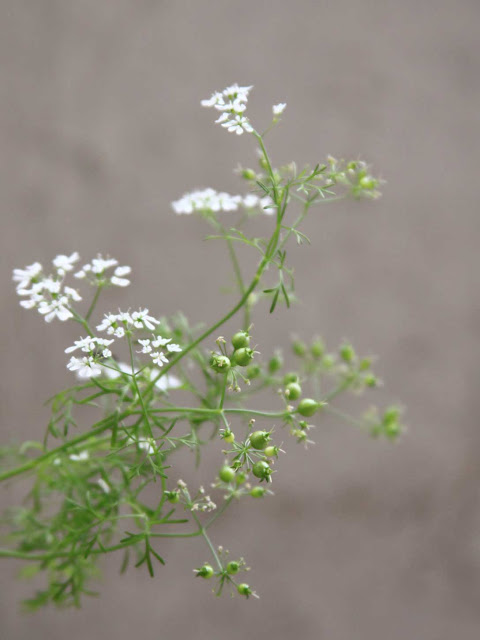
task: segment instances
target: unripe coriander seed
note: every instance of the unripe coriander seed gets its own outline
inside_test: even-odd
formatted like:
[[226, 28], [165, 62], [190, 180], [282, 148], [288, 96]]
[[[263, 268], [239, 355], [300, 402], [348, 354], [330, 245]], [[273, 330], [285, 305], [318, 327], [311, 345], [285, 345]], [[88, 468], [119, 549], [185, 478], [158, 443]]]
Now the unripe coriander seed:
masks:
[[253, 350], [247, 347], [242, 347], [242, 348], [235, 350], [233, 354], [232, 359], [234, 364], [243, 367], [249, 365], [254, 356]]
[[293, 372], [290, 372], [284, 375], [283, 381], [284, 385], [288, 385], [290, 383], [296, 383], [299, 381], [299, 377], [297, 373]]
[[209, 579], [210, 578], [214, 575], [214, 571], [210, 564], [206, 563], [200, 568], [195, 570], [197, 577], [201, 577], [205, 579]]
[[219, 474], [219, 477], [223, 482], [228, 483], [233, 481], [235, 477], [235, 473], [234, 469], [233, 469], [227, 465], [224, 465], [220, 470], [218, 476]]
[[239, 331], [233, 335], [231, 341], [233, 346], [235, 350], [240, 349], [244, 347], [248, 347], [250, 343], [250, 337], [246, 331]]
[[250, 436], [250, 444], [254, 449], [259, 450], [264, 450], [271, 438], [269, 432], [259, 430], [254, 432]]
[[226, 570], [228, 574], [232, 575], [237, 574], [240, 568], [240, 563], [236, 561], [230, 561], [227, 565]]
[[305, 343], [299, 340], [295, 340], [292, 344], [292, 348], [295, 355], [299, 357], [302, 357], [306, 355], [307, 349]]
[[251, 489], [250, 494], [252, 497], [256, 498], [260, 498], [264, 496], [267, 490], [263, 487], [259, 486], [256, 486]]
[[314, 415], [320, 406], [320, 403], [319, 403], [313, 399], [309, 398], [305, 398], [300, 401], [297, 409], [299, 414], [305, 417], [310, 417]]
[[213, 353], [210, 360], [210, 365], [212, 369], [218, 373], [225, 373], [230, 369], [231, 365], [230, 359], [226, 356], [217, 353]]
[[295, 401], [296, 400], [301, 396], [302, 391], [301, 387], [298, 383], [294, 382], [292, 382], [287, 385], [285, 389], [285, 397], [289, 400]]
[[268, 369], [270, 373], [276, 373], [283, 365], [283, 360], [280, 353], [276, 353], [270, 360], [268, 364]]
[[253, 475], [261, 480], [269, 480], [271, 473], [271, 469], [267, 462], [263, 460], [260, 460], [253, 465], [252, 470]]
[[248, 598], [252, 593], [252, 591], [248, 584], [244, 583], [242, 583], [237, 586], [237, 590], [240, 595], [243, 595]]

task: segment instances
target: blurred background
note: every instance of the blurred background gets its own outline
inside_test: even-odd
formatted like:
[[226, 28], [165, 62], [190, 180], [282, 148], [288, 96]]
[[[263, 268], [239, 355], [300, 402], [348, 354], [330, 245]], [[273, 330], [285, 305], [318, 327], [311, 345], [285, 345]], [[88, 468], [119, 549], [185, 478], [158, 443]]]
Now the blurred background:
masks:
[[[269, 318], [265, 307], [257, 308], [254, 337], [265, 353], [289, 341], [292, 331], [307, 338], [320, 333], [331, 347], [348, 337], [360, 352], [379, 354], [377, 370], [386, 384], [373, 398], [382, 405], [397, 400], [407, 407], [408, 434], [397, 444], [383, 443], [329, 418], [318, 422], [312, 449], [291, 446], [281, 463], [273, 499], [240, 505], [218, 522], [213, 540], [244, 556], [253, 568], [249, 580], [262, 595], [260, 601], [212, 597], [209, 586], [192, 579], [191, 569], [208, 558], [201, 541], [175, 541], [161, 547], [169, 562], [153, 581], [142, 570], [118, 577], [116, 558], [108, 558], [99, 599], [86, 600], [82, 611], [44, 611], [33, 616], [21, 615], [18, 602], [29, 593], [30, 585], [14, 581], [19, 565], [6, 560], [2, 572], [2, 639], [82, 640], [87, 637], [126, 640], [139, 633], [145, 638], [271, 638], [473, 640], [480, 636], [479, 394], [478, 209], [480, 5], [477, 0], [395, 1], [198, 1], [0, 0], [1, 154], [0, 158], [2, 340], [1, 409], [3, 441], [41, 438], [48, 417], [42, 401], [68, 383], [62, 351], [79, 333], [69, 324], [46, 325], [38, 315], [20, 308], [11, 281], [12, 268], [78, 250], [86, 260], [98, 252], [109, 253], [134, 269], [133, 287], [106, 295], [103, 310], [146, 304], [155, 315], [182, 310], [195, 322], [215, 320], [232, 302], [215, 292], [227, 284], [224, 246], [202, 241], [208, 230], [200, 220], [173, 215], [169, 202], [194, 188], [210, 186], [236, 193], [244, 188], [232, 169], [255, 163], [252, 139], [230, 135], [213, 123], [213, 112], [201, 109], [198, 101], [233, 82], [256, 85], [248, 107], [254, 122], [267, 123], [272, 103], [289, 103], [281, 125], [267, 139], [275, 163], [322, 161], [327, 155], [368, 160], [387, 182], [378, 202], [340, 202], [312, 212], [304, 227], [313, 244], [293, 253], [300, 305]], [[19, 486], [1, 492], [7, 505], [21, 497]], [[217, 469], [220, 451], [212, 451], [210, 472]]]

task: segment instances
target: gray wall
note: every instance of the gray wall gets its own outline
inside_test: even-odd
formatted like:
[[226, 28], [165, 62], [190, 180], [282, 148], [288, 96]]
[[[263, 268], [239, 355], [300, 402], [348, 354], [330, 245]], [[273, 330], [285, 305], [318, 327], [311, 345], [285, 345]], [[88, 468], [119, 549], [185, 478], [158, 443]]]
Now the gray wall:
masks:
[[[255, 84], [251, 112], [262, 118], [276, 101], [289, 103], [283, 123], [268, 142], [276, 162], [321, 160], [328, 154], [369, 159], [388, 182], [379, 203], [341, 204], [313, 212], [305, 227], [313, 245], [294, 254], [301, 305], [270, 320], [261, 311], [256, 318], [256, 338], [265, 351], [286, 340], [292, 330], [308, 335], [320, 332], [332, 345], [348, 336], [361, 351], [380, 354], [378, 369], [387, 384], [377, 395], [380, 403], [400, 399], [408, 408], [409, 434], [398, 445], [382, 444], [331, 420], [320, 423], [312, 450], [294, 449], [283, 459], [274, 500], [240, 506], [219, 524], [214, 540], [245, 556], [253, 567], [251, 581], [263, 595], [261, 601], [218, 600], [192, 578], [191, 569], [208, 556], [199, 541], [163, 547], [169, 563], [154, 582], [138, 571], [118, 579], [114, 562], [107, 563], [101, 599], [88, 601], [80, 612], [46, 611], [29, 618], [19, 615], [18, 602], [30, 586], [12, 581], [18, 567], [9, 561], [3, 571], [2, 619], [5, 639], [159, 638], [277, 638], [470, 640], [478, 637], [480, 618], [478, 611], [480, 550], [478, 388], [478, 280], [479, 4], [477, 0], [292, 2], [35, 0], [1, 1], [0, 32], [2, 106], [1, 110], [2, 312], [2, 431], [6, 439], [41, 438], [47, 416], [41, 401], [68, 381], [62, 351], [77, 333], [71, 326], [47, 326], [37, 315], [19, 308], [10, 280], [11, 268], [78, 249], [84, 257], [107, 251], [135, 269], [135, 287], [111, 295], [107, 307], [146, 304], [158, 314], [182, 309], [196, 321], [211, 321], [227, 308], [228, 300], [211, 296], [222, 284], [223, 247], [201, 241], [206, 231], [200, 221], [173, 216], [168, 203], [190, 188], [209, 185], [234, 191], [241, 187], [230, 169], [253, 161], [252, 141], [226, 134], [198, 104], [200, 99], [234, 81]], [[5, 503], [18, 498], [21, 489], [10, 488]]]

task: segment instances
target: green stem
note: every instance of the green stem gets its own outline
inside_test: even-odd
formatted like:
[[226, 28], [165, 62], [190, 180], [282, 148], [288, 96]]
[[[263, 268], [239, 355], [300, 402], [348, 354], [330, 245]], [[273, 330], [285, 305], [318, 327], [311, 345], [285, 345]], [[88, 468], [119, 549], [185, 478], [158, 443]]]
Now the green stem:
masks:
[[85, 321], [88, 322], [95, 307], [102, 289], [102, 286], [98, 286], [89, 308], [85, 316]]
[[[50, 559], [70, 557], [84, 555], [86, 551], [68, 551], [56, 553], [44, 554], [37, 554], [12, 550], [0, 549], [0, 557], [21, 559], [42, 562]], [[88, 555], [96, 555], [105, 553], [109, 553], [129, 547], [138, 542], [138, 538], [133, 542], [127, 541], [110, 546], [91, 550]], [[149, 532], [149, 537], [170, 538], [186, 538], [195, 537], [201, 535], [200, 529], [193, 532], [183, 533], [155, 533]]]
[[220, 571], [223, 571], [223, 566], [215, 549], [207, 533], [206, 529], [202, 525], [195, 513], [192, 510], [192, 515], [197, 524], [199, 528], [199, 534], [203, 537], [213, 556], [217, 564]]
[[[64, 451], [89, 439], [103, 432], [109, 428], [112, 421], [117, 418], [114, 416], [109, 416], [95, 425], [91, 430], [78, 436], [58, 447], [24, 464], [0, 474], [0, 482], [29, 471], [39, 464], [48, 460], [52, 457], [60, 454]], [[118, 417], [118, 421], [131, 414], [127, 410]]]
[[153, 434], [145, 404], [136, 379], [135, 367], [134, 360], [133, 349], [130, 335], [127, 332], [127, 340], [129, 348], [130, 359], [132, 371], [132, 377], [133, 383], [141, 405], [145, 425], [150, 438], [153, 438]]

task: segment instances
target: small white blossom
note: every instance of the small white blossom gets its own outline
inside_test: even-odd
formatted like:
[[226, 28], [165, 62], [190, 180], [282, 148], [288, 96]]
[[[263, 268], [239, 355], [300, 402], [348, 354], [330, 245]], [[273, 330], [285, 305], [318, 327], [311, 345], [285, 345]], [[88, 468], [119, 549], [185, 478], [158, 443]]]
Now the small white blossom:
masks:
[[[155, 387], [162, 391], [180, 388], [183, 385], [180, 379], [172, 374], [167, 373], [158, 379], [155, 383]], [[150, 380], [152, 381], [156, 379], [161, 370], [153, 368], [150, 373]]]
[[109, 485], [108, 484], [103, 478], [99, 478], [97, 481], [97, 483], [104, 493], [109, 494], [111, 490]]
[[44, 275], [41, 264], [37, 263], [28, 266], [24, 269], [15, 269], [13, 273], [13, 280], [17, 282], [17, 295], [28, 298], [21, 301], [21, 306], [27, 309], [37, 308], [40, 314], [45, 316], [45, 321], [50, 322], [56, 318], [64, 322], [73, 317], [71, 306], [72, 301], [77, 302], [82, 299], [76, 290], [68, 286], [63, 286], [63, 279], [67, 271], [73, 268], [73, 263], [79, 258], [78, 253], [74, 252], [71, 256], [58, 255], [53, 261], [57, 271], [54, 275]]
[[101, 367], [95, 360], [92, 356], [87, 356], [79, 358], [72, 356], [66, 367], [71, 371], [76, 371], [78, 376], [81, 378], [89, 378], [101, 375], [102, 371]]
[[120, 324], [121, 321], [126, 322], [131, 321], [130, 315], [122, 314], [115, 314], [109, 313], [104, 315], [104, 318], [100, 324], [95, 328], [99, 331], [106, 331], [108, 335], [113, 335], [120, 338], [125, 335], [125, 327]]
[[156, 336], [152, 341], [152, 346], [156, 348], [162, 347], [166, 345], [171, 342], [171, 338], [164, 338], [160, 336]]
[[52, 262], [57, 271], [59, 275], [64, 275], [68, 272], [74, 269], [74, 264], [78, 261], [80, 257], [78, 252], [74, 252], [69, 256], [61, 254], [56, 256]]
[[244, 131], [251, 132], [254, 130], [249, 123], [248, 118], [243, 115], [246, 109], [246, 104], [248, 101], [248, 96], [252, 86], [241, 86], [235, 84], [228, 87], [221, 92], [215, 91], [210, 98], [201, 101], [201, 105], [205, 107], [212, 107], [222, 112], [216, 122], [219, 123], [229, 131], [241, 135]]
[[155, 330], [155, 324], [159, 325], [159, 320], [153, 317], [148, 315], [149, 310], [145, 308], [146, 309], [140, 309], [132, 313], [131, 317], [133, 324], [136, 328], [147, 328], [151, 330]]
[[273, 105], [272, 110], [274, 116], [278, 116], [282, 114], [287, 106], [286, 103], [278, 103], [280, 104]]
[[163, 366], [163, 363], [168, 363], [168, 359], [166, 357], [163, 352], [155, 352], [151, 354], [151, 355], [153, 363], [161, 367]]
[[139, 339], [138, 341], [142, 347], [141, 351], [138, 353], [150, 353], [152, 350], [151, 341], [148, 339]]
[[13, 272], [13, 280], [18, 283], [17, 286], [17, 291], [20, 290], [26, 289], [39, 277], [42, 272], [42, 264], [36, 262], [28, 266], [23, 269], [16, 268]]
[[122, 277], [131, 273], [131, 267], [127, 266], [121, 266], [114, 269], [114, 274], [109, 281], [114, 285], [122, 287], [128, 286], [130, 283], [129, 279]]
[[171, 343], [166, 345], [167, 349], [167, 351], [171, 353], [176, 352], [181, 352], [182, 350], [180, 346], [178, 344], [174, 343]]
[[190, 214], [196, 211], [211, 211], [215, 212], [222, 211], [230, 211], [237, 210], [242, 201], [242, 196], [238, 195], [232, 195], [225, 192], [218, 192], [211, 188], [207, 188], [202, 190], [198, 190], [184, 195], [179, 200], [172, 202], [172, 207], [177, 214]]
[[226, 128], [230, 132], [234, 132], [238, 135], [242, 135], [244, 131], [250, 132], [254, 130], [249, 123], [248, 119], [245, 117], [237, 114], [233, 119], [223, 123], [222, 126]]
[[155, 454], [157, 451], [156, 444], [154, 440], [150, 438], [139, 438], [136, 440], [131, 437], [128, 439], [128, 443], [137, 446], [141, 450], [145, 451], [146, 454], [149, 455]]
[[43, 300], [39, 302], [38, 307], [39, 313], [45, 316], [45, 320], [49, 323], [55, 318], [57, 318], [61, 321], [65, 321], [73, 317], [72, 313], [68, 308], [68, 299], [65, 295], [57, 299], [49, 301]]
[[[123, 277], [131, 272], [131, 267], [127, 266], [118, 266], [118, 261], [114, 258], [105, 258], [100, 254], [90, 262], [84, 265], [74, 276], [79, 279], [87, 279], [89, 283], [95, 286], [109, 284], [122, 287], [130, 285], [130, 280]], [[109, 275], [105, 272], [114, 267], [116, 267], [112, 275]]]
[[78, 454], [71, 454], [69, 457], [70, 460], [75, 461], [84, 461], [89, 459], [89, 455], [88, 451], [83, 451]]

